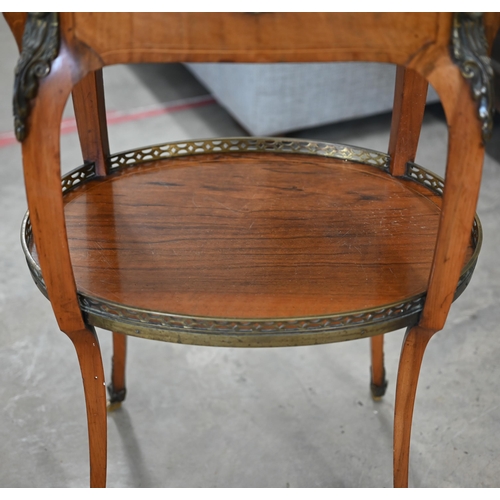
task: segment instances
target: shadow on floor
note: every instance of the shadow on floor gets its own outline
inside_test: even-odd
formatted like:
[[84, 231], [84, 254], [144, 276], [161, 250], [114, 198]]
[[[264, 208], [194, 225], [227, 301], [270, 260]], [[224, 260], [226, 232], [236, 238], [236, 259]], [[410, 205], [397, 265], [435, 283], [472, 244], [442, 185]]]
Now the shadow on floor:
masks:
[[116, 426], [121, 439], [124, 450], [124, 454], [128, 463], [129, 479], [131, 487], [151, 487], [154, 483], [147, 469], [144, 465], [145, 463], [139, 442], [136, 436], [135, 431], [129, 413], [125, 407], [120, 407], [110, 413], [111, 418]]

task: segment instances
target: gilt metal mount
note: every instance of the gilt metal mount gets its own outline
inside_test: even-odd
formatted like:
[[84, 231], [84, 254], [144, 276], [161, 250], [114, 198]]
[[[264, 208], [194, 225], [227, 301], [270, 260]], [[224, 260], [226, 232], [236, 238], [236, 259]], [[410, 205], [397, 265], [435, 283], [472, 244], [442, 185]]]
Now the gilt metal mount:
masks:
[[452, 39], [452, 59], [459, 67], [462, 74], [470, 83], [473, 98], [477, 102], [479, 119], [481, 123], [483, 142], [487, 142], [491, 136], [493, 124], [494, 100], [493, 78], [494, 74], [488, 54], [488, 46], [486, 40], [482, 13], [454, 13]]
[[36, 97], [39, 85], [39, 80], [49, 74], [53, 60], [57, 57], [59, 46], [59, 25], [57, 13], [45, 13], [28, 13], [22, 40], [22, 50], [15, 71], [14, 95], [13, 102], [14, 126], [16, 137], [21, 143], [27, 135], [27, 120], [31, 107], [30, 100]]

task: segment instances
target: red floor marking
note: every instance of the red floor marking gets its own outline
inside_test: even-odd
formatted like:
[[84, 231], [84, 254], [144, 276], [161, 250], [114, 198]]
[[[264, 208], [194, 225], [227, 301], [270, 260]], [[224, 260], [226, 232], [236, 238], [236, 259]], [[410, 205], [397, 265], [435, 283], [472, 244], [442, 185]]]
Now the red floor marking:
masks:
[[[127, 111], [109, 111], [106, 113], [108, 126], [116, 124], [139, 120], [161, 115], [174, 113], [190, 109], [201, 107], [215, 103], [215, 99], [210, 95], [203, 95], [190, 98], [182, 99], [148, 107], [138, 108]], [[76, 120], [72, 117], [61, 120], [61, 135], [77, 132]], [[5, 147], [17, 142], [13, 131], [0, 133], [0, 148]]]

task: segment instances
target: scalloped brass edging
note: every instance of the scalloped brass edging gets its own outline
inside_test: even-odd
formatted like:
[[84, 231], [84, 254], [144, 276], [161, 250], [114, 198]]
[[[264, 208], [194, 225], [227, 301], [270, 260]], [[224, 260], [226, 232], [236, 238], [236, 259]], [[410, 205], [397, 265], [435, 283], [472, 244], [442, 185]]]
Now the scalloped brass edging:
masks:
[[459, 66], [462, 76], [469, 81], [473, 98], [477, 103], [479, 119], [481, 123], [483, 143], [487, 142], [491, 137], [493, 126], [494, 102], [494, 74], [488, 54], [488, 48], [485, 33], [482, 13], [454, 13], [452, 35], [452, 47], [451, 54], [452, 60]]
[[[247, 319], [199, 317], [165, 313], [126, 306], [79, 293], [78, 297], [85, 319], [94, 326], [131, 335], [158, 340], [190, 344], [228, 346], [271, 346], [304, 345], [334, 342], [376, 335], [415, 324], [424, 306], [425, 293], [411, 297], [404, 301], [375, 308], [340, 314], [298, 318], [274, 318], [254, 320]], [[270, 138], [233, 138], [213, 140], [171, 143], [113, 155], [112, 171], [141, 165], [164, 157], [158, 155], [166, 154], [170, 157], [214, 153], [214, 148], [232, 148], [229, 152], [286, 152], [302, 154], [317, 154], [352, 161], [387, 170], [389, 156], [383, 153], [344, 145]], [[47, 298], [47, 294], [40, 268], [29, 251], [32, 237], [29, 213], [25, 214], [21, 231], [21, 242], [34, 282]], [[471, 235], [474, 253], [462, 272], [455, 295], [455, 299], [465, 290], [472, 276], [481, 246], [482, 232], [480, 221], [476, 215]], [[408, 163], [405, 177], [442, 196], [444, 183], [439, 176], [413, 163]], [[96, 177], [94, 164], [86, 164], [65, 175], [62, 180], [62, 188], [65, 193]]]
[[31, 106], [30, 101], [38, 94], [39, 80], [49, 74], [53, 60], [57, 57], [59, 49], [59, 26], [58, 13], [44, 12], [33, 12], [28, 14], [22, 39], [22, 50], [15, 69], [15, 78], [13, 103], [14, 127], [17, 140], [21, 142], [25, 139], [28, 131], [26, 122], [29, 115]]
[[389, 166], [389, 155], [376, 151], [348, 145], [328, 143], [298, 139], [257, 137], [235, 137], [160, 144], [134, 150], [130, 150], [112, 155], [109, 159], [110, 172], [125, 167], [139, 165], [147, 162], [169, 158], [204, 154], [215, 153], [235, 153], [264, 152], [298, 154], [304, 154], [330, 157], [360, 163], [385, 169]]
[[430, 190], [442, 197], [444, 190], [444, 180], [432, 172], [412, 162], [407, 162], [406, 167], [406, 172], [404, 178], [415, 181], [420, 184], [426, 186]]

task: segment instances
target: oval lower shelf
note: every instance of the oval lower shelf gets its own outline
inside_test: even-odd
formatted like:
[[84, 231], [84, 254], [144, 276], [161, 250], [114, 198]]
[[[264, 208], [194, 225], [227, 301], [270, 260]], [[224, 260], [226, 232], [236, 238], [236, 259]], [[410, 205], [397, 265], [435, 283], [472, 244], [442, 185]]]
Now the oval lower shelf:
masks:
[[[405, 178], [394, 178], [387, 172], [388, 155], [344, 145], [285, 139], [234, 138], [158, 145], [111, 156], [109, 177], [96, 178], [92, 164], [83, 166], [63, 178], [64, 202], [69, 245], [81, 306], [88, 323], [113, 331], [167, 341], [205, 345], [246, 346], [304, 345], [339, 341], [380, 334], [416, 323], [423, 307], [439, 222], [443, 181], [415, 164], [409, 164]], [[481, 229], [477, 217], [456, 296], [466, 288], [472, 274], [481, 243]], [[23, 224], [23, 245], [34, 280], [44, 292], [28, 215]]]

